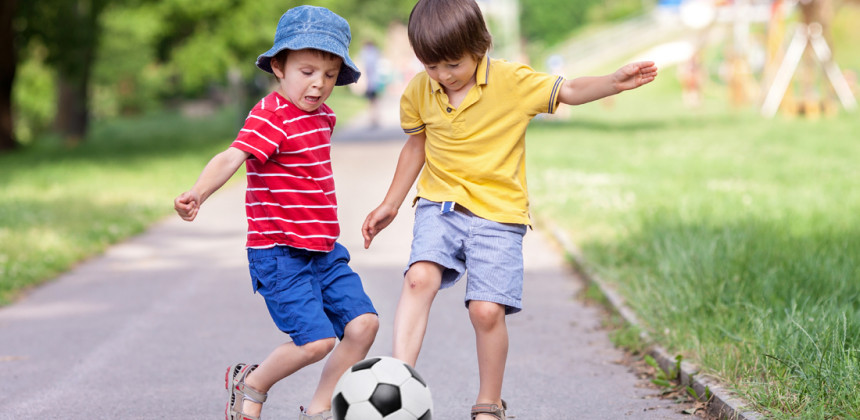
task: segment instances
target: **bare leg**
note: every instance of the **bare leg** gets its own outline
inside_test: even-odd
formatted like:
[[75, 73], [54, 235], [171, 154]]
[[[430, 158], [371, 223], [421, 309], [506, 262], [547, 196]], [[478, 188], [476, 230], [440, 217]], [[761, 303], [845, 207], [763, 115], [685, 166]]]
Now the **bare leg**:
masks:
[[375, 338], [379, 325], [378, 317], [374, 314], [368, 313], [355, 318], [346, 325], [343, 339], [332, 352], [323, 369], [319, 383], [312, 399], [306, 410], [308, 414], [316, 414], [331, 408], [331, 400], [336, 383], [344, 372], [351, 366], [365, 358]]
[[394, 331], [393, 356], [411, 365], [415, 366], [421, 348], [429, 317], [430, 308], [441, 283], [442, 267], [432, 262], [421, 261], [413, 264], [406, 273], [400, 299], [395, 313], [394, 324]]
[[[480, 381], [479, 392], [476, 403], [493, 403], [501, 406], [501, 393], [508, 350], [508, 336], [505, 319], [505, 306], [496, 303], [472, 300], [469, 304], [469, 313], [475, 332]], [[475, 419], [494, 420], [492, 416], [481, 414]]]
[[[245, 383], [252, 388], [261, 392], [266, 393], [277, 382], [304, 367], [323, 359], [332, 349], [336, 343], [336, 338], [328, 338], [297, 346], [291, 342], [279, 346], [252, 372], [245, 378]], [[261, 404], [245, 400], [243, 407], [243, 412], [252, 416], [259, 417], [262, 408]]]

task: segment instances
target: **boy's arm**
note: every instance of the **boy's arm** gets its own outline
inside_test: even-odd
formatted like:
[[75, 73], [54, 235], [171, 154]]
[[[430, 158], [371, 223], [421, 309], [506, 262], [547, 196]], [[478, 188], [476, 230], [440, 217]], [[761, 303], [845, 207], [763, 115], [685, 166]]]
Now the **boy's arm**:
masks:
[[657, 68], [653, 62], [638, 62], [625, 65], [612, 74], [596, 77], [582, 77], [565, 81], [558, 95], [559, 102], [571, 105], [579, 105], [619, 93], [623, 91], [633, 89], [653, 81], [657, 75]]
[[174, 201], [174, 208], [182, 219], [188, 221], [194, 220], [203, 202], [213, 193], [227, 182], [251, 154], [236, 148], [231, 147], [226, 150], [214, 156], [204, 168], [192, 189], [179, 195]]
[[388, 191], [382, 203], [368, 215], [362, 226], [362, 234], [364, 238], [364, 246], [366, 250], [375, 236], [392, 222], [396, 216], [400, 207], [415, 181], [425, 162], [425, 144], [426, 136], [423, 132], [409, 137], [400, 154], [393, 179]]

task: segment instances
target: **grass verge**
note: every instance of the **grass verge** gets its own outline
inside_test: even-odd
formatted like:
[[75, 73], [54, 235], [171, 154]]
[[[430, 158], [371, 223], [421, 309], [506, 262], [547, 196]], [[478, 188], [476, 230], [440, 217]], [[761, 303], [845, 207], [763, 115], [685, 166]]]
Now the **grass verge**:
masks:
[[649, 335], [669, 350], [701, 365], [706, 372], [725, 380], [770, 418], [860, 418], [860, 236], [859, 143], [860, 121], [855, 113], [818, 120], [761, 119], [755, 111], [725, 109], [725, 98], [709, 98], [707, 107], [693, 112], [682, 108], [677, 84], [666, 71], [660, 81], [637, 92], [626, 93], [613, 100], [574, 108], [571, 122], [538, 122], [530, 128], [528, 144], [530, 190], [535, 212], [556, 222], [581, 248], [592, 269], [616, 285], [649, 330]]

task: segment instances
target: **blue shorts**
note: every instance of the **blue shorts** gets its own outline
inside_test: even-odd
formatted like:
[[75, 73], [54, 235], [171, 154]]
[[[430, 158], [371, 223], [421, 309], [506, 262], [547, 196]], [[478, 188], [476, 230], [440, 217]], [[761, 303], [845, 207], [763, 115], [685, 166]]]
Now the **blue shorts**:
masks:
[[249, 268], [254, 290], [263, 296], [272, 318], [279, 329], [288, 334], [297, 346], [322, 339], [334, 337], [342, 339], [346, 324], [363, 313], [377, 313], [363, 289], [360, 277], [349, 266], [350, 255], [344, 246], [336, 243], [334, 249], [328, 253], [281, 246], [264, 249], [248, 249]]
[[522, 241], [528, 225], [499, 223], [482, 218], [455, 204], [454, 211], [441, 212], [441, 204], [421, 198], [416, 205], [412, 247], [408, 267], [419, 261], [431, 261], [444, 267], [441, 288], [446, 288], [455, 284], [468, 271], [465, 301], [467, 305], [470, 300], [487, 301], [506, 305], [506, 314], [518, 313], [522, 308], [523, 270]]

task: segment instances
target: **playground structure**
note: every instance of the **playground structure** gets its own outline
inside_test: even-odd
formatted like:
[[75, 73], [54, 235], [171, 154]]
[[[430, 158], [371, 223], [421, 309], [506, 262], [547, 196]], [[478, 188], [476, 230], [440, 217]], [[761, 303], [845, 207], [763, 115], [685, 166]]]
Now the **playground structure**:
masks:
[[734, 107], [751, 106], [759, 108], [763, 116], [772, 117], [781, 109], [783, 113], [811, 118], [836, 113], [840, 103], [846, 111], [856, 110], [855, 93], [833, 56], [830, 34], [830, 24], [835, 11], [848, 2], [860, 4], [860, 0], [660, 0], [655, 11], [631, 19], [581, 39], [577, 39], [562, 45], [553, 52], [563, 58], [565, 75], [588, 74], [606, 63], [623, 60], [632, 55], [636, 59], [654, 59], [663, 68], [677, 64], [685, 104], [693, 108], [700, 105], [707, 80], [706, 49], [718, 47], [723, 58], [719, 73], [725, 85], [729, 102]]
[[[801, 14], [801, 21], [795, 24], [794, 34], [783, 54], [773, 54], [772, 50], [778, 46], [784, 32], [785, 7], [780, 0], [775, 0], [768, 35], [768, 46], [772, 53], [768, 55], [770, 64], [779, 63], [772, 77], [767, 77], [765, 81], [770, 82], [761, 109], [762, 116], [773, 117], [782, 105], [788, 114], [800, 114], [815, 117], [825, 109], [832, 109], [830, 98], [817, 92], [815, 88], [816, 80], [816, 64], [821, 67], [833, 91], [846, 110], [853, 111], [858, 105], [849, 84], [833, 57], [829, 40], [829, 29], [834, 11], [832, 0], [799, 0], [796, 4]], [[795, 76], [800, 76], [799, 82], [802, 98], [796, 102], [788, 90]]]
[[[731, 28], [731, 44], [726, 47], [725, 73], [731, 103], [737, 107], [760, 98], [762, 116], [773, 117], [781, 107], [786, 114], [814, 118], [823, 113], [835, 113], [836, 107], [832, 98], [834, 94], [846, 110], [853, 111], [857, 105], [851, 87], [833, 57], [830, 38], [830, 25], [834, 12], [832, 0], [684, 0], [680, 2], [680, 19], [684, 25], [699, 32], [699, 38], [706, 39], [711, 31], [717, 28]], [[755, 24], [763, 24], [766, 30], [764, 52], [764, 63], [761, 69], [760, 81], [755, 80], [753, 68], [760, 53], [755, 48], [751, 27]], [[694, 78], [686, 68], [702, 66], [680, 63], [686, 99], [693, 84], [687, 81]], [[689, 61], [698, 60], [705, 41], [699, 41]], [[819, 67], [830, 84], [821, 87]], [[793, 35], [787, 35], [787, 26], [792, 29]]]

